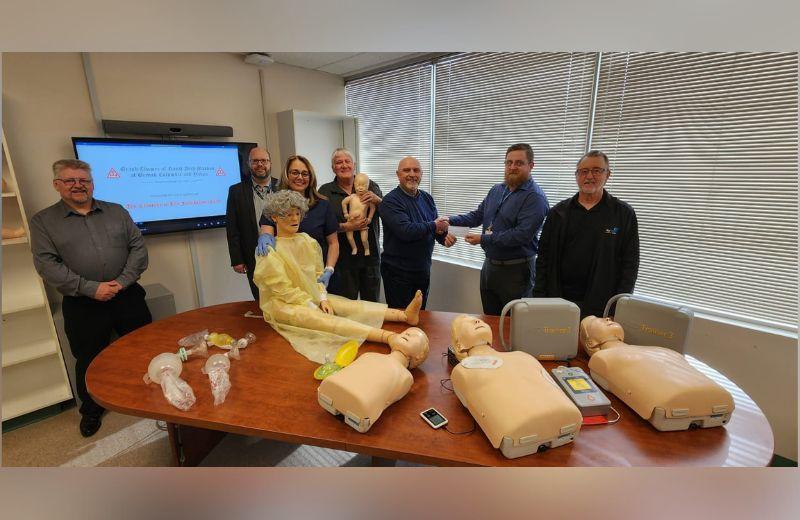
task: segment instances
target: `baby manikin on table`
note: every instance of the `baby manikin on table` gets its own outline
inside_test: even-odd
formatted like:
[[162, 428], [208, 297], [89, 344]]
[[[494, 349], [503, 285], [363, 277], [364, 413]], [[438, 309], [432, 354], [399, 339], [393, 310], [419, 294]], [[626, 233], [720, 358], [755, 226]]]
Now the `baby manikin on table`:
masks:
[[732, 396], [722, 387], [690, 365], [683, 355], [670, 349], [659, 347], [627, 345], [623, 342], [624, 332], [621, 326], [611, 320], [590, 316], [583, 319], [580, 328], [580, 340], [590, 357], [589, 365], [590, 375], [602, 388], [614, 394], [639, 415], [661, 431], [685, 430], [693, 425], [704, 428], [724, 425], [729, 421], [734, 408]]

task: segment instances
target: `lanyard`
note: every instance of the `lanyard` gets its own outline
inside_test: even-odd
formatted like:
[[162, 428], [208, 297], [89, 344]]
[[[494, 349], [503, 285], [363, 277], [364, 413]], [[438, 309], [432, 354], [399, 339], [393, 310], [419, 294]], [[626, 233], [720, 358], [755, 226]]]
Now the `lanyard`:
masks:
[[496, 210], [493, 215], [492, 220], [488, 227], [486, 228], [487, 233], [491, 233], [493, 228], [493, 223], [499, 213], [501, 208], [503, 204], [509, 197], [513, 192], [504, 186], [504, 193], [499, 204], [498, 205]]

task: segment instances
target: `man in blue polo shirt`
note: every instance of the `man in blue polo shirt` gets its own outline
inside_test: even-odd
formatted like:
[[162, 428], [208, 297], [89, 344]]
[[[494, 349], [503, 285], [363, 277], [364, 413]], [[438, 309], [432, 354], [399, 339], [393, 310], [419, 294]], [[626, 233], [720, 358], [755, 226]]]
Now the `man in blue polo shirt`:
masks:
[[386, 302], [390, 308], [405, 308], [412, 300], [416, 291], [421, 290], [423, 294], [423, 310], [426, 306], [430, 282], [431, 258], [435, 240], [447, 247], [453, 246], [456, 237], [447, 233], [447, 223], [441, 219], [437, 221], [438, 213], [432, 196], [419, 188], [422, 176], [422, 171], [419, 161], [411, 156], [401, 160], [396, 171], [399, 185], [385, 196], [379, 207], [380, 216], [383, 222], [384, 237], [381, 261], [381, 275], [383, 280]]
[[447, 219], [450, 225], [470, 227], [482, 226], [482, 234], [467, 234], [464, 239], [468, 244], [481, 245], [487, 256], [481, 269], [480, 288], [483, 310], [486, 315], [499, 315], [506, 303], [512, 300], [530, 296], [534, 278], [534, 262], [538, 247], [538, 233], [550, 208], [545, 194], [531, 177], [534, 161], [533, 149], [527, 144], [521, 143], [509, 146], [505, 158], [505, 179], [503, 183], [494, 185], [476, 210], [459, 216], [452, 216]]

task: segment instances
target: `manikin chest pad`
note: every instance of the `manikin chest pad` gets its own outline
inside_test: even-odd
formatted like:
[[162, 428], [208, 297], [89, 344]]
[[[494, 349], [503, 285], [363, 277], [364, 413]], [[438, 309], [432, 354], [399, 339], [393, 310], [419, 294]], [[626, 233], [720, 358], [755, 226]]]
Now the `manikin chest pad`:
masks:
[[726, 424], [734, 408], [734, 403], [730, 393], [689, 364], [683, 355], [667, 348], [659, 347], [621, 345], [594, 352], [589, 362], [590, 375], [601, 387], [613, 393], [640, 416], [649, 421], [659, 430], [667, 431], [688, 429], [692, 424], [705, 428]]
[[470, 412], [487, 437], [494, 448], [499, 448], [506, 457], [513, 458], [535, 453], [541, 445], [556, 447], [572, 441], [579, 431], [582, 421], [581, 413], [534, 357], [524, 352], [519, 351], [492, 354], [504, 361], [499, 368], [466, 368], [463, 361], [453, 369], [451, 375], [454, 391], [461, 402]]

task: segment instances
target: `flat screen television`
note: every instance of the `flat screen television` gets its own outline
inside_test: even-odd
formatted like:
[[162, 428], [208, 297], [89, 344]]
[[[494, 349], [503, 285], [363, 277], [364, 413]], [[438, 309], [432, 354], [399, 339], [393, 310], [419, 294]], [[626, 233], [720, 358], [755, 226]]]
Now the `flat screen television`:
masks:
[[128, 210], [132, 218], [143, 234], [154, 234], [225, 227], [226, 202], [229, 187], [241, 181], [248, 173], [247, 157], [254, 143], [156, 140], [72, 137], [76, 158], [91, 164], [95, 198], [120, 204]]

